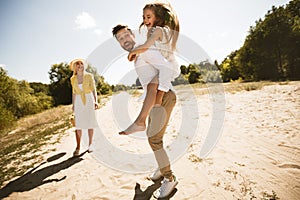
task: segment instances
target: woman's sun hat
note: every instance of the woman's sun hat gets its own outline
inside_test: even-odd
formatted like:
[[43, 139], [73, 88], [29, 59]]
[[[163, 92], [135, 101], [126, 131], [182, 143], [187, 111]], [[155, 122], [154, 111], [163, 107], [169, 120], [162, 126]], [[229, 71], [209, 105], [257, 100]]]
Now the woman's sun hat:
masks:
[[70, 68], [73, 72], [75, 68], [75, 64], [78, 62], [82, 62], [84, 66], [84, 69], [86, 69], [86, 61], [84, 59], [80, 58], [77, 58], [73, 60], [70, 62]]

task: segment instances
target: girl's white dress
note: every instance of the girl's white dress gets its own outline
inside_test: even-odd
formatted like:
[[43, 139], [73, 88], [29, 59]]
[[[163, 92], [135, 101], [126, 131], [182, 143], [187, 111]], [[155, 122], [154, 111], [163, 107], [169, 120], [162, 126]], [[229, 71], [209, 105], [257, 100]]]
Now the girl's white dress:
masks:
[[[75, 121], [75, 125], [76, 129], [88, 129], [97, 128], [98, 126], [97, 120], [96, 118], [95, 103], [94, 98], [92, 93], [87, 93], [86, 96], [86, 104], [84, 105], [83, 103], [80, 95], [76, 95], [75, 103], [74, 105]], [[82, 91], [82, 84], [79, 84], [79, 87]]]

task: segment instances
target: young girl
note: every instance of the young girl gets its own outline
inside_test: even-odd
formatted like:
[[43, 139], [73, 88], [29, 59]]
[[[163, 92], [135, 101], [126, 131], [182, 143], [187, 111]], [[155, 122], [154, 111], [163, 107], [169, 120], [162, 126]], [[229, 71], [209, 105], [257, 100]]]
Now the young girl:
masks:
[[73, 72], [73, 76], [70, 79], [72, 87], [72, 109], [75, 114], [75, 121], [76, 131], [75, 129], [76, 136], [76, 140], [77, 146], [73, 154], [74, 156], [78, 156], [80, 151], [80, 145], [81, 141], [82, 129], [88, 129], [89, 141], [89, 145], [88, 152], [92, 152], [92, 141], [94, 130], [98, 125], [96, 118], [95, 109], [98, 109], [97, 99], [97, 95], [93, 75], [85, 71], [85, 67], [86, 65], [84, 59], [76, 59], [70, 62], [70, 67]]
[[153, 80], [147, 87], [147, 94], [141, 111], [134, 123], [125, 130], [118, 134], [127, 135], [136, 132], [146, 130], [146, 119], [153, 105], [157, 106], [161, 105], [164, 93], [169, 91], [172, 87], [171, 81], [173, 81], [179, 74], [179, 66], [177, 63], [173, 53], [175, 50], [179, 32], [179, 22], [175, 13], [169, 4], [163, 3], [152, 3], [146, 5], [143, 9], [143, 21], [139, 28], [146, 26], [148, 30], [147, 35], [147, 41], [143, 44], [134, 49], [129, 53], [128, 58], [129, 61], [135, 60], [136, 57], [148, 50], [153, 50], [160, 51], [165, 60], [149, 58], [147, 62], [155, 67], [159, 71], [157, 84], [157, 76]]

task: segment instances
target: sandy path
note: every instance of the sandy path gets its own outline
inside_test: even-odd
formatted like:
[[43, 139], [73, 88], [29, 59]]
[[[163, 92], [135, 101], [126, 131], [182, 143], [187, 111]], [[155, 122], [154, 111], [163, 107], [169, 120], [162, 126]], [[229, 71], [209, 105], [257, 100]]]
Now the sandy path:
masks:
[[[212, 104], [210, 95], [196, 95], [196, 105], [195, 96], [185, 89], [178, 89], [178, 102], [167, 130], [166, 141], [170, 155], [177, 151], [170, 144], [183, 135], [188, 137], [179, 138], [181, 142], [188, 145], [187, 152], [173, 163], [173, 170], [179, 181], [176, 192], [171, 199], [178, 200], [205, 199], [260, 199], [272, 195], [273, 190], [279, 199], [295, 200], [300, 199], [300, 82], [290, 82], [290, 84], [265, 86], [262, 90], [244, 91], [233, 94], [229, 93], [225, 94], [226, 105], [223, 111], [225, 116], [222, 135], [213, 151], [205, 158], [199, 158], [199, 152], [212, 120]], [[95, 152], [91, 154], [86, 153], [75, 159], [70, 159], [75, 143], [74, 130], [70, 129], [68, 135], [57, 146], [57, 151], [45, 156], [46, 158], [61, 153], [67, 153], [58, 159], [42, 164], [30, 174], [10, 184], [9, 197], [4, 199], [79, 199], [110, 199], [155, 199], [150, 195], [159, 185], [147, 180], [148, 171], [155, 168], [155, 160], [150, 158], [145, 161], [139, 155], [151, 155], [151, 151], [142, 134], [132, 137], [122, 137], [117, 135], [119, 125], [124, 126], [128, 121], [115, 123], [121, 119], [115, 117], [111, 100], [100, 110], [98, 114], [102, 133], [95, 136]], [[115, 170], [107, 166], [106, 158], [110, 158], [115, 167], [135, 171], [141, 170], [145, 172], [133, 174]], [[131, 118], [139, 111], [140, 105], [136, 98], [131, 98], [129, 109], [133, 110]], [[117, 163], [124, 158], [118, 157], [119, 150], [137, 155], [124, 164], [127, 160]], [[114, 148], [104, 148], [103, 142], [106, 138]], [[189, 117], [188, 127], [182, 124], [182, 116]], [[190, 144], [192, 135], [187, 135], [191, 132], [198, 133]], [[183, 112], [183, 108], [190, 109], [189, 114]], [[195, 105], [199, 109], [196, 116], [194, 111]]]

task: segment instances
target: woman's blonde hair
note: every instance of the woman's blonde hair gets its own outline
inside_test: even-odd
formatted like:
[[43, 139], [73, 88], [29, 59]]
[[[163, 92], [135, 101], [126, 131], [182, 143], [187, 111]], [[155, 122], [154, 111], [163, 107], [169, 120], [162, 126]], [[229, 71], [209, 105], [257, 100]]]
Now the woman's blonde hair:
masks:
[[[156, 20], [154, 24], [154, 26], [167, 27], [170, 29], [170, 35], [167, 42], [171, 42], [172, 49], [175, 50], [176, 48], [176, 44], [178, 39], [180, 27], [178, 18], [176, 14], [169, 3], [161, 2], [156, 2], [152, 3], [146, 4], [143, 10], [148, 9], [152, 10], [155, 16]], [[139, 28], [141, 28], [144, 24], [144, 22], [142, 22]]]

